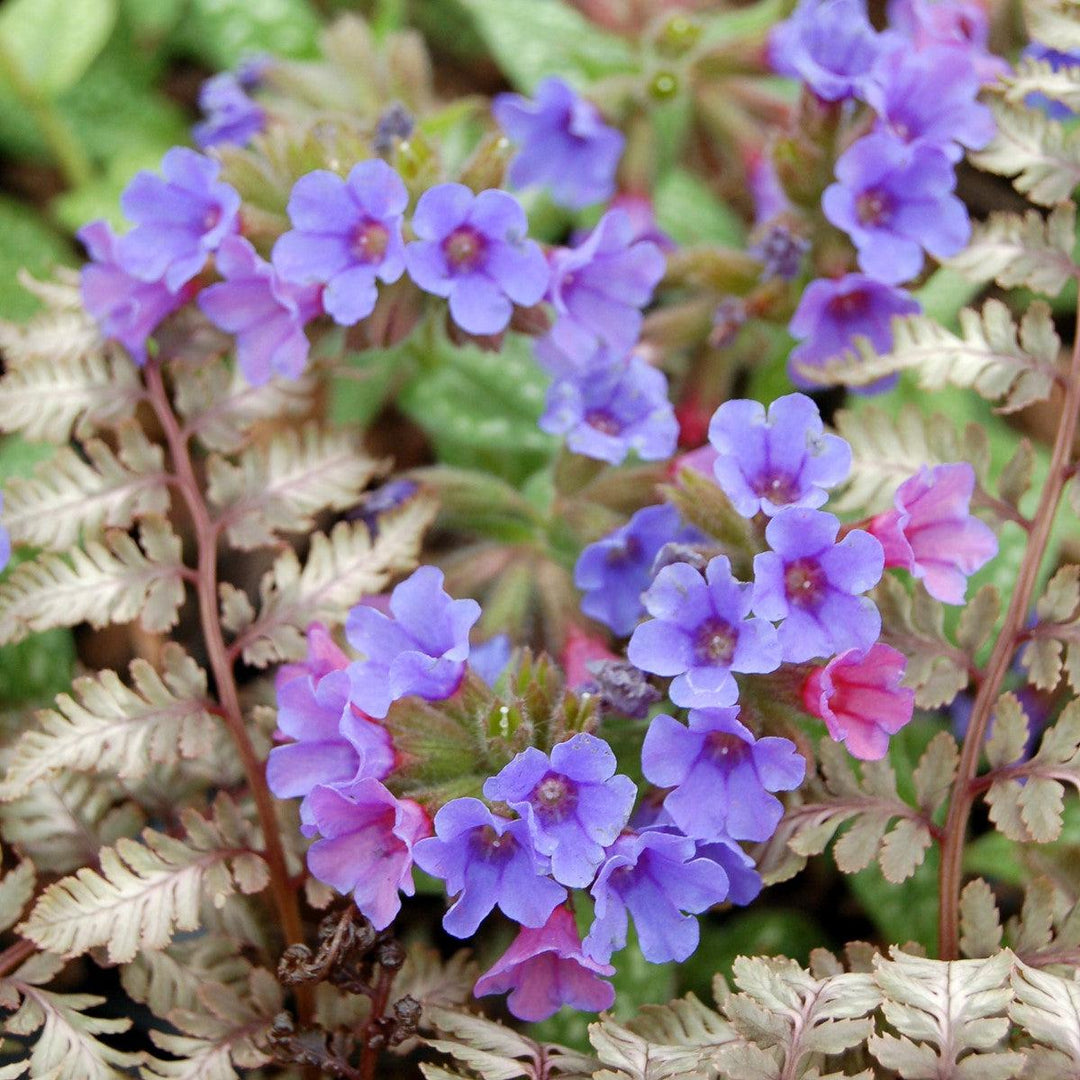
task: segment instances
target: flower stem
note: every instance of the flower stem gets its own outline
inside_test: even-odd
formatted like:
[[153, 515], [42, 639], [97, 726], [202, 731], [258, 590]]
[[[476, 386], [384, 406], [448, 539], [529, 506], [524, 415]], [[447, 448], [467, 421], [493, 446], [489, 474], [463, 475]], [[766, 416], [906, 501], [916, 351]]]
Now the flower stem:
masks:
[[[264, 840], [264, 855], [270, 872], [271, 888], [286, 944], [303, 943], [303, 932], [297, 893], [290, 879], [273, 798], [266, 784], [263, 763], [259, 760], [245, 726], [232, 664], [229, 659], [218, 615], [217, 586], [217, 555], [218, 529], [212, 519], [195, 475], [188, 446], [166, 392], [159, 362], [152, 358], [145, 367], [150, 400], [164, 432], [180, 490], [192, 519], [198, 555], [196, 586], [202, 631], [225, 722], [237, 748], [254, 801]], [[303, 1026], [310, 1025], [313, 1003], [310, 987], [301, 985], [296, 988], [299, 1019]]]
[[980, 788], [976, 775], [981, 751], [992, 712], [1023, 630], [1061, 495], [1071, 471], [1070, 457], [1080, 415], [1080, 324], [1078, 320], [1068, 376], [1061, 422], [1054, 442], [1048, 475], [1032, 522], [1025, 551], [1006, 615], [978, 688], [964, 742], [944, 828], [939, 877], [939, 958], [949, 961], [958, 957], [959, 929], [959, 899], [964, 848], [972, 804]]

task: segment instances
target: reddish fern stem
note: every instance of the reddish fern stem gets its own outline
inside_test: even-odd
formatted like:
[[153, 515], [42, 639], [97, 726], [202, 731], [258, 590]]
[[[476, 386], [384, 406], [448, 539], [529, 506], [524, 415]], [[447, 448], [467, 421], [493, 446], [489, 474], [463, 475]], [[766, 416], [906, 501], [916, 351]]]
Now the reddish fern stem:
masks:
[[36, 946], [31, 940], [21, 939], [0, 953], [0, 979], [16, 969], [36, 951]]
[[1052, 451], [1048, 475], [1033, 519], [1025, 552], [1002, 627], [978, 687], [945, 822], [939, 876], [939, 955], [943, 960], [957, 959], [959, 938], [959, 897], [961, 888], [963, 855], [971, 809], [980, 786], [976, 776], [981, 750], [994, 706], [1024, 627], [1063, 487], [1071, 474], [1070, 458], [1080, 416], [1080, 323], [1078, 319], [1060, 423]]
[[[232, 664], [223, 636], [218, 614], [217, 583], [217, 548], [219, 531], [212, 519], [195, 475], [187, 440], [181, 429], [166, 391], [159, 362], [151, 358], [146, 367], [146, 377], [151, 403], [162, 427], [180, 490], [192, 520], [198, 555], [195, 585], [198, 599], [201, 626], [222, 709], [221, 713], [237, 748], [254, 801], [264, 840], [264, 855], [270, 872], [271, 888], [286, 944], [303, 943], [303, 931], [297, 892], [289, 874], [273, 798], [266, 784], [263, 763], [259, 760], [245, 726]], [[311, 1021], [313, 1002], [310, 986], [296, 987], [299, 1020], [306, 1027]]]

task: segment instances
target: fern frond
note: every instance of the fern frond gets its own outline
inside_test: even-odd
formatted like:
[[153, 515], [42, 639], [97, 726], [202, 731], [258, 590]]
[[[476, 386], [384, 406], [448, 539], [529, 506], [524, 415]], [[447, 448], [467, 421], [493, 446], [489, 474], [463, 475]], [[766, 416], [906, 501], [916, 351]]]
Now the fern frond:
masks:
[[971, 154], [970, 159], [978, 168], [1010, 178], [1016, 190], [1039, 205], [1050, 206], [1069, 200], [1080, 181], [1080, 132], [1065, 129], [1061, 122], [1049, 119], [1042, 111], [991, 99], [990, 104], [996, 119], [996, 134], [991, 143], [983, 150]]
[[1030, 632], [1030, 638], [1020, 654], [1021, 665], [1029, 672], [1029, 680], [1038, 690], [1055, 690], [1064, 671], [1074, 691], [1080, 692], [1080, 566], [1068, 564], [1054, 574], [1036, 605], [1038, 623]]
[[20, 563], [0, 587], [0, 643], [18, 641], [30, 633], [61, 626], [73, 626], [86, 621], [97, 628], [110, 623], [131, 621], [137, 617], [148, 632], [166, 631], [175, 624], [184, 595], [181, 542], [164, 519], [147, 516], [140, 525], [141, 548], [125, 531], [107, 532], [104, 542], [90, 541], [85, 548], [73, 548], [64, 554], [45, 552], [35, 559]]
[[989, 441], [984, 428], [974, 423], [969, 423], [961, 434], [953, 421], [941, 413], [925, 416], [916, 405], [908, 403], [894, 417], [875, 405], [838, 412], [835, 419], [836, 428], [852, 448], [853, 461], [850, 479], [840, 493], [832, 497], [830, 504], [840, 513], [861, 512], [872, 514], [892, 508], [895, 492], [901, 483], [918, 472], [922, 466], [966, 460], [972, 463], [980, 480], [984, 479], [990, 463]]
[[1080, 50], [1080, 4], [1075, 0], [1025, 0], [1023, 7], [1025, 19], [1030, 37], [1061, 52], [1075, 52]]
[[1024, 1063], [1023, 1054], [1002, 1049], [1010, 1026], [1006, 1013], [1012, 994], [1007, 981], [1015, 958], [1007, 949], [987, 959], [944, 962], [908, 955], [894, 947], [891, 960], [877, 958], [873, 979], [883, 995], [882, 1012], [898, 1034], [874, 1034], [868, 1041], [869, 1050], [881, 1064], [910, 1080], [947, 1080], [978, 1077], [984, 1080], [1005, 1080], [1019, 1075]]
[[29, 860], [24, 859], [8, 872], [0, 877], [0, 933], [6, 930], [16, 923], [33, 895], [36, 882], [35, 868]]
[[224, 796], [219, 796], [210, 820], [189, 809], [180, 814], [188, 837], [183, 841], [151, 829], [144, 830], [141, 843], [125, 838], [100, 852], [101, 873], [87, 867], [47, 888], [19, 930], [41, 947], [65, 956], [77, 956], [97, 946], [106, 946], [112, 962], [129, 962], [140, 949], [161, 949], [169, 943], [175, 931], [198, 928], [200, 900], [204, 889], [220, 904], [236, 890], [247, 893], [260, 891], [267, 883], [268, 873], [261, 857], [253, 853], [239, 819]]
[[[1046, 217], [1033, 209], [1024, 214], [993, 212], [985, 222], [975, 224], [970, 243], [964, 251], [948, 261], [948, 266], [972, 281], [983, 282], [993, 280], [1004, 289], [1023, 286], [1052, 297], [1056, 297], [1067, 281], [1077, 276], [1077, 268], [1071, 257], [1075, 241], [1076, 207], [1070, 203], [1058, 206]], [[1080, 103], [1080, 68], [1073, 69], [1077, 98]]]
[[966, 885], [960, 896], [960, 946], [962, 954], [968, 958], [981, 958], [991, 956], [1001, 948], [1003, 935], [998, 908], [992, 889], [982, 878], [976, 878]]
[[1080, 982], [1030, 967], [1018, 960], [1011, 973], [1011, 984], [1016, 998], [1009, 1007], [1009, 1016], [1037, 1045], [1025, 1050], [1027, 1062], [1023, 1076], [1032, 1080], [1057, 1080], [1080, 1075]]
[[163, 650], [163, 674], [159, 674], [147, 661], [137, 658], [130, 664], [132, 687], [126, 686], [115, 673], [109, 670], [74, 680], [73, 695], [61, 694], [56, 698], [56, 710], [41, 710], [37, 715], [40, 729], [25, 732], [14, 747], [0, 784], [0, 802], [24, 795], [36, 782], [61, 770], [111, 772], [126, 780], [144, 776], [153, 764], [211, 755], [216, 724], [208, 709], [206, 673], [175, 643], [169, 642]]
[[373, 541], [364, 523], [338, 523], [329, 535], [314, 534], [306, 563], [302, 566], [291, 548], [280, 555], [262, 583], [259, 617], [238, 638], [234, 646], [241, 651], [245, 662], [261, 668], [277, 660], [296, 659], [305, 654], [304, 630], [315, 620], [334, 626], [343, 622], [350, 607], [357, 603], [363, 595], [382, 591], [394, 575], [415, 567], [424, 533], [433, 519], [437, 507], [429, 500], [418, 496], [398, 510], [380, 517], [378, 534]]
[[356, 438], [346, 432], [324, 431], [311, 423], [298, 432], [287, 428], [267, 445], [248, 448], [235, 466], [219, 456], [211, 457], [208, 467], [208, 496], [222, 512], [219, 519], [226, 528], [230, 543], [244, 551], [276, 543], [278, 532], [309, 532], [314, 526], [313, 516], [323, 510], [343, 510], [356, 505], [363, 490], [381, 470], [380, 465], [361, 451]]
[[162, 449], [151, 443], [137, 424], [125, 422], [119, 428], [119, 455], [115, 454], [106, 443], [93, 438], [83, 446], [89, 461], [69, 447], [60, 447], [48, 460], [38, 466], [32, 479], [13, 478], [7, 482], [3, 520], [13, 540], [61, 551], [81, 540], [96, 538], [103, 526], [127, 528], [135, 518], [148, 514], [165, 514], [170, 504]]
[[1018, 328], [1005, 304], [993, 298], [985, 303], [980, 314], [968, 308], [960, 312], [961, 335], [956, 335], [928, 316], [897, 317], [893, 321], [893, 342], [890, 352], [879, 353], [866, 338], [856, 338], [855, 349], [819, 368], [806, 369], [819, 382], [860, 387], [905, 370], [911, 370], [924, 390], [937, 390], [948, 385], [972, 389], [991, 402], [997, 402], [999, 411], [1011, 412], [1048, 397], [1056, 381], [1063, 377], [1059, 362], [1060, 340], [1055, 330], [1048, 305], [1041, 301], [1029, 305]]
[[156, 1045], [180, 1060], [157, 1060], [144, 1068], [141, 1075], [147, 1080], [237, 1080], [237, 1069], [257, 1068], [271, 1060], [258, 1044], [284, 1003], [282, 987], [273, 974], [260, 967], [250, 971], [245, 985], [229, 986], [216, 982], [204, 982], [197, 991], [199, 1009], [175, 1009], [168, 1019], [183, 1035], [153, 1031], [151, 1037]]
[[0, 321], [0, 348], [8, 368], [19, 367], [33, 359], [52, 357], [60, 361], [101, 353], [106, 348], [96, 322], [83, 308], [78, 274], [62, 268], [54, 281], [38, 281], [24, 271], [20, 271], [18, 278], [21, 285], [41, 301], [44, 307], [24, 322]]

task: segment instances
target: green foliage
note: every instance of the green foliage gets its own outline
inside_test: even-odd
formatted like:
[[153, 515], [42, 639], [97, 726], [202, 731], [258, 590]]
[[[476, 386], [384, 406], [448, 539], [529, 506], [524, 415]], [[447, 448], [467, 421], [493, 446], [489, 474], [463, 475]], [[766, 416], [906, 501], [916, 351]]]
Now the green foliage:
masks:
[[0, 247], [0, 318], [22, 320], [32, 315], [38, 306], [33, 296], [20, 286], [18, 279], [21, 270], [36, 275], [43, 275], [57, 263], [67, 264], [71, 259], [70, 247], [58, 233], [39, 218], [27, 213], [24, 206], [10, 198], [0, 196], [0, 232], [4, 237], [4, 243]]
[[281, 57], [306, 58], [314, 56], [320, 23], [309, 0], [262, 0], [258, 3], [249, 3], [244, 0], [189, 0], [182, 19], [176, 25], [173, 37], [174, 46], [189, 52], [217, 70], [231, 68], [244, 58], [263, 53]]

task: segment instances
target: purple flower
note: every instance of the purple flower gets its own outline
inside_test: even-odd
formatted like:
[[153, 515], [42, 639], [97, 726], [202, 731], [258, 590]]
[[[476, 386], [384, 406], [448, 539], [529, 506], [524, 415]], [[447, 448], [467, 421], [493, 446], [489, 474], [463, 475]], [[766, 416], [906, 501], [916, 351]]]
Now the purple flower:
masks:
[[905, 144], [936, 146], [954, 163], [964, 155], [962, 148], [983, 149], [993, 138], [996, 127], [991, 110], [976, 100], [980, 89], [980, 81], [970, 58], [946, 47], [938, 46], [914, 53], [901, 47], [880, 59], [867, 86], [866, 99], [879, 115], [879, 126]]
[[769, 673], [779, 667], [781, 656], [776, 631], [765, 619], [749, 618], [753, 586], [735, 581], [726, 555], [710, 559], [705, 576], [684, 562], [664, 567], [642, 599], [652, 619], [637, 627], [628, 645], [627, 658], [642, 670], [665, 676], [676, 676], [668, 692], [673, 703], [687, 707], [730, 706], [737, 700], [738, 689], [731, 672]]
[[945, 45], [966, 59], [973, 61], [981, 83], [990, 83], [1009, 71], [1008, 62], [988, 52], [989, 25], [986, 12], [979, 3], [966, 3], [961, 0], [889, 0], [888, 13], [890, 25], [909, 39], [917, 51]]
[[805, 238], [794, 233], [785, 224], [774, 222], [766, 228], [763, 235], [747, 251], [763, 263], [761, 282], [767, 282], [775, 278], [785, 281], [791, 281], [798, 275], [804, 257], [811, 248], [810, 242]]
[[968, 577], [994, 558], [998, 550], [997, 538], [990, 527], [970, 514], [969, 506], [975, 483], [974, 469], [968, 462], [926, 466], [900, 485], [895, 497], [895, 508], [872, 519], [867, 530], [883, 544], [886, 567], [902, 567], [923, 582], [929, 594], [944, 603], [963, 605]]
[[641, 309], [650, 302], [654, 290], [665, 272], [666, 260], [659, 246], [648, 241], [634, 239], [634, 227], [625, 210], [612, 210], [605, 214], [583, 243], [573, 248], [556, 250], [551, 256], [551, 279], [548, 297], [555, 309], [556, 320], [545, 340], [573, 361], [584, 363], [604, 344], [617, 354], [625, 353], [635, 345], [639, 337], [643, 319]]
[[476, 983], [474, 993], [476, 997], [511, 991], [507, 1003], [512, 1014], [521, 1020], [537, 1022], [550, 1017], [565, 1004], [582, 1011], [598, 1012], [611, 1007], [616, 994], [612, 985], [598, 976], [612, 976], [616, 971], [611, 965], [598, 963], [585, 955], [572, 913], [564, 905], [556, 908], [545, 926], [539, 929], [523, 928], [507, 951]]
[[550, 857], [554, 880], [572, 887], [587, 886], [604, 856], [604, 848], [613, 843], [628, 820], [637, 788], [627, 776], [615, 775], [616, 759], [606, 742], [586, 733], [580, 733], [553, 747], [550, 757], [533, 746], [520, 753], [494, 777], [487, 780], [482, 791], [487, 799], [506, 803], [526, 820], [532, 842], [538, 854]]
[[696, 847], [692, 839], [658, 829], [621, 835], [611, 847], [590, 891], [595, 901], [595, 919], [583, 944], [583, 952], [594, 960], [606, 961], [627, 943], [628, 915], [632, 915], [644, 959], [652, 963], [683, 962], [696, 950], [699, 940], [698, 919], [691, 917], [726, 899], [729, 889], [728, 876], [718, 862], [696, 857]]
[[372, 147], [379, 155], [388, 155], [394, 148], [398, 140], [408, 139], [415, 128], [415, 118], [401, 102], [392, 102], [377, 119], [372, 139]]
[[673, 506], [665, 504], [645, 508], [636, 512], [626, 524], [583, 550], [575, 565], [574, 584], [585, 592], [581, 602], [581, 612], [602, 623], [620, 637], [631, 633], [644, 611], [641, 595], [651, 582], [653, 561], [662, 547], [671, 540], [692, 541], [700, 537], [696, 530], [681, 527], [678, 513]]
[[174, 147], [165, 153], [162, 163], [163, 177], [147, 171], [138, 172], [121, 195], [121, 208], [136, 226], [116, 242], [119, 261], [130, 274], [144, 281], [163, 281], [175, 293], [203, 270], [209, 254], [217, 250], [224, 239], [236, 233], [239, 227], [240, 195], [229, 185], [217, 180], [221, 164], [185, 147]]
[[505, 329], [510, 320], [514, 304], [531, 307], [543, 298], [551, 274], [538, 244], [527, 239], [527, 217], [518, 202], [506, 192], [492, 189], [475, 194], [463, 184], [445, 183], [428, 190], [419, 198], [411, 223], [419, 239], [407, 245], [405, 257], [409, 275], [422, 290], [449, 299], [450, 314], [457, 325], [471, 334], [493, 334]]
[[497, 634], [482, 643], [472, 646], [469, 658], [469, 665], [490, 687], [495, 685], [508, 665], [513, 651], [513, 646], [508, 634]]
[[320, 287], [293, 284], [282, 280], [270, 263], [259, 257], [247, 239], [238, 236], [226, 238], [216, 256], [217, 269], [226, 280], [201, 291], [196, 301], [202, 311], [219, 328], [236, 336], [238, 365], [251, 385], [262, 385], [275, 376], [297, 379], [306, 365], [309, 347], [303, 326], [321, 313]]
[[415, 842], [430, 833], [430, 825], [424, 811], [413, 801], [396, 799], [378, 780], [367, 778], [349, 784], [315, 787], [308, 798], [314, 824], [321, 837], [310, 846], [307, 855], [308, 866], [314, 877], [344, 894], [352, 892], [357, 906], [378, 931], [391, 924], [401, 907], [399, 890], [413, 896], [412, 849]]
[[952, 192], [955, 186], [954, 168], [945, 153], [936, 147], [918, 144], [909, 147], [887, 132], [878, 132], [858, 140], [836, 162], [837, 183], [828, 186], [821, 199], [826, 219], [849, 235], [858, 251], [858, 264], [866, 274], [886, 284], [897, 284], [919, 275], [923, 265], [923, 249], [940, 259], [959, 253], [968, 242], [971, 227], [966, 208]]
[[674, 452], [678, 437], [678, 424], [668, 396], [668, 383], [663, 373], [633, 354], [606, 366], [586, 373], [557, 380], [549, 389], [539, 425], [544, 432], [566, 436], [568, 446], [574, 452], [615, 465], [620, 464], [632, 449], [643, 461], [664, 460]]
[[[790, 334], [803, 342], [791, 352], [788, 369], [792, 381], [800, 387], [811, 388], [816, 384], [799, 369], [799, 365], [821, 366], [852, 348], [855, 337], [866, 337], [876, 350], [884, 352], [892, 347], [891, 321], [895, 316], [915, 314], [921, 311], [921, 305], [907, 293], [860, 274], [849, 274], [839, 279], [822, 279], [812, 282], [805, 290], [789, 325]], [[863, 388], [862, 392], [875, 392], [887, 389], [897, 381], [894, 375]]]
[[411, 693], [432, 701], [451, 697], [461, 683], [469, 653], [469, 631], [481, 614], [479, 605], [472, 599], [454, 600], [443, 590], [443, 572], [432, 566], [422, 566], [393, 590], [389, 603], [392, 618], [364, 604], [353, 607], [346, 622], [346, 634], [351, 645], [365, 656], [363, 660], [351, 666], [352, 700], [369, 716], [384, 718], [392, 702]]
[[723, 837], [716, 841], [708, 844], [698, 843], [697, 850], [698, 857], [716, 862], [727, 874], [729, 881], [729, 891], [726, 901], [743, 907], [753, 901], [761, 892], [763, 885], [762, 879], [753, 860], [733, 839]]
[[203, 83], [198, 96], [198, 104], [206, 118], [192, 128], [194, 142], [202, 149], [220, 145], [245, 146], [254, 135], [264, 130], [267, 118], [264, 110], [248, 96], [244, 86], [234, 73], [224, 72], [211, 77]]
[[642, 765], [645, 777], [658, 786], [672, 789], [665, 798], [664, 808], [684, 834], [703, 841], [764, 840], [772, 835], [784, 811], [781, 803], [771, 792], [794, 789], [804, 780], [805, 762], [789, 739], [775, 737], [757, 739], [738, 719], [738, 709], [691, 710], [688, 728], [664, 713], [653, 718], [642, 747]]
[[326, 170], [317, 170], [300, 178], [293, 187], [287, 210], [294, 228], [278, 239], [271, 254], [274, 268], [284, 280], [302, 284], [324, 284], [323, 308], [340, 325], [353, 325], [371, 313], [377, 300], [376, 278], [390, 284], [401, 276], [406, 266], [401, 231], [402, 219], [409, 197], [403, 181], [391, 167], [378, 158], [354, 165], [346, 180]]
[[555, 204], [576, 209], [607, 199], [613, 194], [615, 173], [625, 140], [619, 131], [605, 124], [595, 106], [583, 99], [563, 80], [552, 76], [540, 81], [533, 102], [518, 94], [502, 93], [495, 97], [491, 111], [501, 127], [521, 148], [510, 165], [509, 180], [516, 188], [523, 188], [535, 184], [547, 187]]
[[786, 506], [819, 507], [827, 501], [827, 490], [842, 482], [849, 474], [852, 459], [850, 446], [841, 437], [826, 433], [816, 404], [803, 394], [790, 394], [772, 401], [767, 412], [762, 404], [748, 399], [731, 400], [718, 407], [709, 426], [709, 440], [718, 453], [713, 469], [716, 480], [739, 514], [751, 519], [759, 510], [770, 518]]
[[567, 899], [567, 890], [547, 876], [546, 862], [534, 853], [525, 821], [496, 817], [479, 799], [457, 798], [443, 806], [434, 818], [436, 836], [419, 841], [414, 848], [415, 863], [429, 874], [445, 880], [448, 893], [458, 897], [443, 919], [444, 930], [458, 938], [472, 937], [483, 919], [497, 906], [509, 918], [528, 927], [542, 927], [557, 906]]
[[117, 248], [118, 239], [105, 221], [95, 221], [83, 227], [77, 234], [93, 261], [83, 267], [81, 275], [81, 294], [86, 311], [98, 322], [103, 337], [118, 341], [140, 366], [146, 362], [147, 354], [146, 347], [149, 336], [165, 317], [177, 310], [190, 299], [191, 289], [185, 288], [173, 293], [162, 281], [146, 282], [132, 275], [121, 262]]
[[863, 0], [801, 0], [792, 16], [775, 27], [769, 38], [769, 56], [773, 68], [781, 74], [801, 79], [820, 98], [830, 102], [861, 96], [867, 77], [887, 42], [886, 36], [877, 33], [869, 23]]
[[784, 661], [796, 663], [853, 649], [868, 650], [880, 634], [881, 618], [872, 600], [861, 595], [879, 582], [885, 561], [881, 544], [867, 532], [852, 529], [838, 544], [836, 538], [841, 524], [835, 516], [813, 509], [785, 508], [767, 525], [765, 536], [771, 550], [754, 556], [753, 610], [755, 614], [774, 621], [784, 620], [778, 630]]
[[[1049, 64], [1054, 72], [1080, 66], [1080, 54], [1060, 51], [1036, 42], [1032, 42], [1021, 51], [1020, 58]], [[1070, 120], [1074, 115], [1074, 111], [1063, 102], [1053, 100], [1041, 93], [1030, 93], [1024, 99], [1024, 104], [1029, 108], [1038, 108], [1043, 110], [1050, 119], [1061, 121]]]
[[771, 156], [762, 154], [752, 158], [747, 167], [748, 173], [747, 180], [749, 191], [755, 207], [755, 225], [759, 226], [793, 209], [792, 205], [785, 192]]

